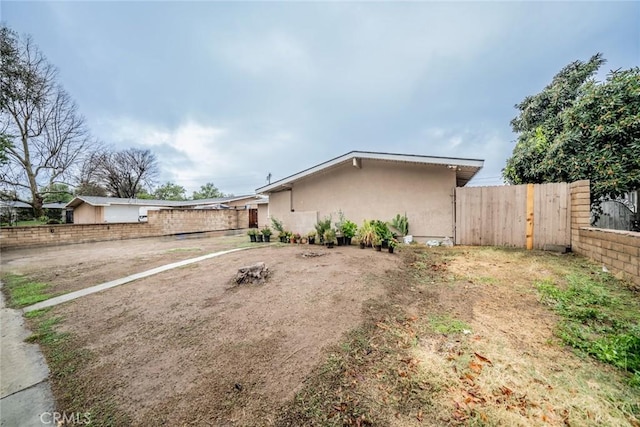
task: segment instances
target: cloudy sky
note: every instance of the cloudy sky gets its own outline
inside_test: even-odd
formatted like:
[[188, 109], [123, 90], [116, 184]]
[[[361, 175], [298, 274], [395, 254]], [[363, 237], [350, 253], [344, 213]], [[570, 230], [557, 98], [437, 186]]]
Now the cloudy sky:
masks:
[[509, 123], [516, 114], [514, 104], [541, 90], [564, 65], [602, 51], [608, 62], [598, 77], [602, 80], [609, 70], [640, 65], [640, 2], [204, 2], [16, 2], [1, 0], [0, 19], [19, 33], [29, 33], [58, 70], [60, 82], [76, 101], [93, 134], [107, 144], [122, 148], [134, 146], [151, 149], [158, 157], [161, 168], [160, 182], [173, 181], [192, 191], [209, 181], [225, 192], [244, 195], [265, 184], [268, 172], [276, 180], [352, 150], [376, 151], [485, 159], [485, 167], [472, 183], [476, 185], [501, 184], [500, 173], [515, 144]]

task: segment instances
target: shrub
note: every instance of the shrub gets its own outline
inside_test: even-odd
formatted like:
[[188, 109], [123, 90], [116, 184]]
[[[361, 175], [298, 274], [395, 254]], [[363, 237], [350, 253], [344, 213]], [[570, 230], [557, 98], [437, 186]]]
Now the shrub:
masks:
[[320, 239], [320, 243], [324, 243], [324, 235], [327, 230], [331, 229], [331, 217], [329, 216], [330, 217], [326, 217], [322, 220], [318, 221], [318, 222], [315, 226], [316, 231], [318, 236]]

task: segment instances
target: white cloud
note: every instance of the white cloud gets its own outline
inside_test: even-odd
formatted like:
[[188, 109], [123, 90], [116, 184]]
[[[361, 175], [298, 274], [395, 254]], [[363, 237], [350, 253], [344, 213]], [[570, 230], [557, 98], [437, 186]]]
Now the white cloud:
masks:
[[189, 119], [172, 128], [165, 127], [128, 118], [116, 118], [104, 120], [94, 127], [99, 135], [109, 135], [107, 142], [114, 144], [119, 149], [134, 146], [148, 148], [157, 155], [161, 171], [159, 182], [171, 181], [184, 186], [189, 194], [207, 182], [213, 182], [222, 191], [236, 194], [252, 192], [263, 183], [263, 176], [283, 151], [288, 151], [287, 144], [295, 144], [295, 132], [283, 129], [260, 132], [257, 136], [242, 132], [243, 126], [239, 124], [229, 127], [217, 127]]

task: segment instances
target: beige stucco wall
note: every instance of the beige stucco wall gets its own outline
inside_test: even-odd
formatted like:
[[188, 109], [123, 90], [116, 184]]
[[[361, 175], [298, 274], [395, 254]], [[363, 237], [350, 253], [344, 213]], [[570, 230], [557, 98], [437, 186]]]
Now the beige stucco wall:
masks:
[[338, 219], [338, 210], [342, 210], [347, 218], [360, 225], [364, 219], [379, 219], [389, 221], [397, 214], [407, 214], [410, 226], [410, 234], [422, 239], [434, 237], [453, 237], [454, 222], [453, 213], [453, 194], [456, 183], [455, 172], [445, 166], [426, 165], [362, 159], [360, 170], [350, 164], [344, 164], [303, 179], [294, 183], [291, 190], [270, 194], [270, 215], [284, 221], [286, 227], [294, 232], [305, 233], [309, 231], [307, 223], [311, 212], [317, 212], [317, 218], [322, 218], [331, 214], [334, 221]]
[[83, 203], [73, 209], [73, 216], [74, 224], [99, 224], [104, 222], [104, 207], [100, 206], [95, 207], [90, 205], [86, 203]]
[[269, 216], [269, 205], [264, 203], [257, 205], [258, 211], [258, 222], [259, 228], [263, 228], [266, 224], [267, 225], [271, 227], [271, 222]]

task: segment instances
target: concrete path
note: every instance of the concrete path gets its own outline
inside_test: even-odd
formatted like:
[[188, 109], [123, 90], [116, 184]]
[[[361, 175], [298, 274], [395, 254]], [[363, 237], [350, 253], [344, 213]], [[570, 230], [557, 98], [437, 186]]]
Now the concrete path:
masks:
[[185, 260], [169, 264], [108, 282], [104, 283], [49, 299], [24, 308], [23, 311], [28, 312], [53, 306], [104, 290], [118, 286], [172, 269], [234, 252], [250, 249], [250, 247], [245, 247], [212, 253], [198, 257]]
[[21, 310], [6, 308], [3, 295], [0, 291], [0, 423], [2, 427], [26, 426], [24, 427], [43, 426], [40, 415], [45, 414], [43, 419], [48, 422], [47, 413], [54, 412], [55, 404], [48, 380], [49, 371], [44, 358], [37, 344], [28, 344], [23, 341], [31, 334], [25, 327]]

